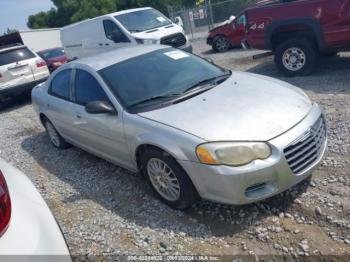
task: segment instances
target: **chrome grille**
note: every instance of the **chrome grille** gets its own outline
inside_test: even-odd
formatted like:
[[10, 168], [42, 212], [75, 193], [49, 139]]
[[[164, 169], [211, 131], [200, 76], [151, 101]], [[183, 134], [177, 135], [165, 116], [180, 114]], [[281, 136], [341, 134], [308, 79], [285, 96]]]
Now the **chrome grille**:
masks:
[[168, 45], [174, 47], [178, 47], [182, 46], [186, 44], [186, 40], [185, 36], [181, 33], [177, 33], [179, 34], [175, 34], [164, 37], [161, 39], [160, 43], [164, 45]]
[[326, 128], [324, 118], [320, 117], [316, 122], [309, 130], [290, 145], [284, 150], [285, 156], [290, 167], [294, 174], [297, 174], [303, 171], [313, 164], [319, 157], [322, 152], [326, 139]]

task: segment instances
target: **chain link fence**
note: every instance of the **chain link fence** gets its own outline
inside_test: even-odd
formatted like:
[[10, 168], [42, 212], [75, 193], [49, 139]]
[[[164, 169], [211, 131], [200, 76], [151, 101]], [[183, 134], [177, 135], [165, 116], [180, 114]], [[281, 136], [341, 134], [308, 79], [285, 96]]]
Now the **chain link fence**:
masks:
[[207, 0], [204, 5], [197, 6], [190, 8], [181, 8], [176, 10], [170, 6], [168, 8], [168, 12], [171, 19], [175, 22], [183, 27], [187, 35], [189, 35], [192, 39], [206, 37], [208, 31], [223, 22], [227, 20], [232, 16], [236, 16], [240, 14], [244, 9], [250, 6], [256, 2], [255, 0], [228, 0], [216, 3], [211, 4], [211, 1]]

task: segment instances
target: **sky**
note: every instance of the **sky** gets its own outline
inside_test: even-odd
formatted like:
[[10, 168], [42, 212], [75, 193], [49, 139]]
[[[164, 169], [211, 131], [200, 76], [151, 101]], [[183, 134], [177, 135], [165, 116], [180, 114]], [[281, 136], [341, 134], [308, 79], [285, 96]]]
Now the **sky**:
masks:
[[41, 11], [48, 11], [52, 6], [53, 8], [53, 3], [49, 0], [0, 0], [0, 35], [2, 35], [8, 28], [20, 30], [23, 29], [27, 29], [26, 23], [29, 15], [35, 14]]

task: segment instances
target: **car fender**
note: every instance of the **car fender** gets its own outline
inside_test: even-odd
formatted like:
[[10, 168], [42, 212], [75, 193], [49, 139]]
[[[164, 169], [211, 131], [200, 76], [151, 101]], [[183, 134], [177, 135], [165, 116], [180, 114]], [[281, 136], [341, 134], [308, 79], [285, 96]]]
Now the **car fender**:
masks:
[[283, 26], [296, 25], [305, 25], [311, 28], [315, 37], [317, 43], [320, 50], [325, 50], [325, 42], [323, 37], [322, 30], [320, 23], [317, 19], [309, 18], [296, 18], [292, 19], [289, 19], [274, 21], [270, 23], [270, 24], [266, 26], [265, 41], [265, 45], [268, 50], [272, 50], [273, 48], [272, 37], [274, 32], [279, 28]]

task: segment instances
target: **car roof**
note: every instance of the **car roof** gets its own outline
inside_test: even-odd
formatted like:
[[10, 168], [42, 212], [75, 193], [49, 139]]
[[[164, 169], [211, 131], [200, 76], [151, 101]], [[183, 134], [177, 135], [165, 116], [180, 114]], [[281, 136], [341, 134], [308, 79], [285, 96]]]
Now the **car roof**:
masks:
[[13, 45], [8, 47], [2, 48], [0, 45], [0, 54], [1, 52], [5, 52], [7, 51], [19, 49], [26, 48], [28, 49], [28, 47], [24, 45]]
[[130, 9], [119, 11], [109, 14], [106, 15], [109, 16], [113, 16], [113, 17], [117, 15], [120, 15], [133, 12], [138, 11], [150, 9], [153, 9], [150, 7], [141, 7], [143, 8], [138, 8]]
[[85, 58], [79, 59], [71, 62], [68, 64], [80, 64], [87, 65], [94, 69], [94, 70], [98, 71], [111, 65], [136, 57], [158, 50], [167, 48], [171, 48], [170, 46], [154, 45], [136, 45], [130, 44], [130, 46], [116, 49], [112, 51], [106, 52], [96, 55]]

